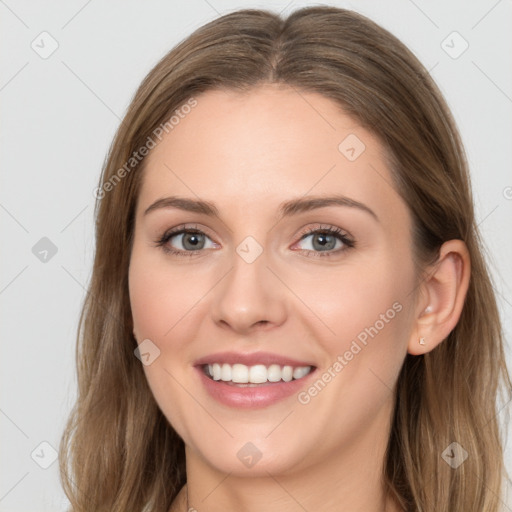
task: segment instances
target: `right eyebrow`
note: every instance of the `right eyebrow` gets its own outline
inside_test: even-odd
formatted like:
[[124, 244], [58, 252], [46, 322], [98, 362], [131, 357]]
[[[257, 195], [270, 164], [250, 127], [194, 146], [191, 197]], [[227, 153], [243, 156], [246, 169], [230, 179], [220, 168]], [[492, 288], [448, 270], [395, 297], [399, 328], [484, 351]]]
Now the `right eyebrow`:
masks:
[[144, 215], [145, 215], [157, 209], [173, 207], [179, 209], [196, 213], [219, 217], [219, 213], [218, 210], [213, 203], [201, 200], [196, 200], [174, 196], [162, 198], [152, 204], [145, 210]]

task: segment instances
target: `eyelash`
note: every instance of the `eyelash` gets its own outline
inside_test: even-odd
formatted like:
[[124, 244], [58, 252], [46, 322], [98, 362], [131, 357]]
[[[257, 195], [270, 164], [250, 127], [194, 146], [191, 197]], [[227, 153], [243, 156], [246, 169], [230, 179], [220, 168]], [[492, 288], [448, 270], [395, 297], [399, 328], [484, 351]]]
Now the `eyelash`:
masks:
[[[332, 226], [322, 227], [308, 228], [301, 232], [299, 242], [313, 234], [319, 234], [332, 235], [343, 243], [345, 247], [334, 251], [315, 251], [304, 249], [300, 251], [310, 253], [313, 257], [328, 258], [355, 247], [355, 242], [350, 238], [339, 228]], [[190, 257], [195, 256], [203, 250], [191, 251], [184, 251], [172, 249], [166, 245], [169, 240], [176, 235], [185, 234], [199, 234], [209, 236], [205, 233], [197, 228], [191, 228], [180, 226], [164, 233], [160, 238], [156, 240], [155, 245], [163, 250], [167, 254], [183, 257]]]

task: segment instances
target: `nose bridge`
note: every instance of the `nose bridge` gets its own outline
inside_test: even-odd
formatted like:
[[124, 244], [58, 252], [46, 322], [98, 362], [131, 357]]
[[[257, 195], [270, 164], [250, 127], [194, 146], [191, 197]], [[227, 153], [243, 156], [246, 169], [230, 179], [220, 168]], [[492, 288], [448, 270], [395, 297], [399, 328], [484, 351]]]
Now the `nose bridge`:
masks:
[[285, 309], [283, 290], [280, 290], [279, 284], [267, 266], [269, 262], [268, 254], [263, 247], [252, 237], [247, 237], [236, 248], [232, 255], [231, 269], [217, 289], [213, 307], [214, 322], [229, 324], [234, 330], [243, 331], [249, 329], [256, 324], [265, 323], [278, 324], [283, 321]]

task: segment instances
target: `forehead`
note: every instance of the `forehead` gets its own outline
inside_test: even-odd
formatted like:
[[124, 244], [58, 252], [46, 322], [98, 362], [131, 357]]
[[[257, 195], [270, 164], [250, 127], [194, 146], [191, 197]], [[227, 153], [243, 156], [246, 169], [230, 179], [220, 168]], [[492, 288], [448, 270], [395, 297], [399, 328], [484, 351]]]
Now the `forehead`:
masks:
[[391, 212], [404, 205], [392, 186], [392, 176], [386, 164], [384, 149], [375, 135], [360, 126], [356, 120], [346, 115], [336, 102], [317, 93], [305, 92], [283, 85], [264, 85], [243, 93], [229, 90], [212, 90], [197, 96], [196, 103], [162, 139], [147, 157], [140, 197], [142, 206], [167, 194], [201, 197], [213, 201], [222, 200], [232, 208], [239, 207], [242, 213], [249, 205], [266, 204], [270, 209], [274, 203], [307, 194], [340, 193], [376, 205], [376, 208]]

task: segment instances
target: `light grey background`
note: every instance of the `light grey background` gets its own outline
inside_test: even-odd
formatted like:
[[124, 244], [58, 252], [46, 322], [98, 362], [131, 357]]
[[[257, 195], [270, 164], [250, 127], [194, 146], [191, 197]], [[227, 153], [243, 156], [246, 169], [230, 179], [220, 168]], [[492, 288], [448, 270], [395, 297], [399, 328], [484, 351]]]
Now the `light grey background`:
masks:
[[[67, 502], [61, 489], [57, 461], [44, 470], [41, 466], [52, 462], [51, 444], [57, 450], [65, 420], [75, 396], [74, 350], [78, 317], [91, 271], [94, 245], [93, 219], [94, 191], [108, 147], [138, 84], [164, 53], [204, 23], [240, 7], [263, 7], [286, 13], [312, 2], [289, 1], [245, 2], [229, 0], [155, 1], [116, 1], [82, 0], [42, 2], [0, 0], [0, 43], [1, 53], [0, 98], [2, 108], [0, 215], [2, 235], [0, 294], [2, 344], [0, 422], [1, 436], [0, 511], [63, 511]], [[488, 249], [508, 343], [511, 331], [512, 189], [512, 4], [510, 0], [463, 1], [389, 0], [385, 2], [364, 1], [324, 3], [353, 9], [371, 18], [399, 37], [422, 61], [442, 89], [458, 123], [466, 148], [471, 168], [477, 215]], [[48, 253], [44, 263], [31, 250], [45, 236], [56, 246], [57, 254]], [[54, 40], [59, 46], [47, 59], [40, 55], [50, 51]], [[508, 442], [507, 463], [512, 473], [512, 452]], [[504, 420], [506, 408], [499, 415]]]

